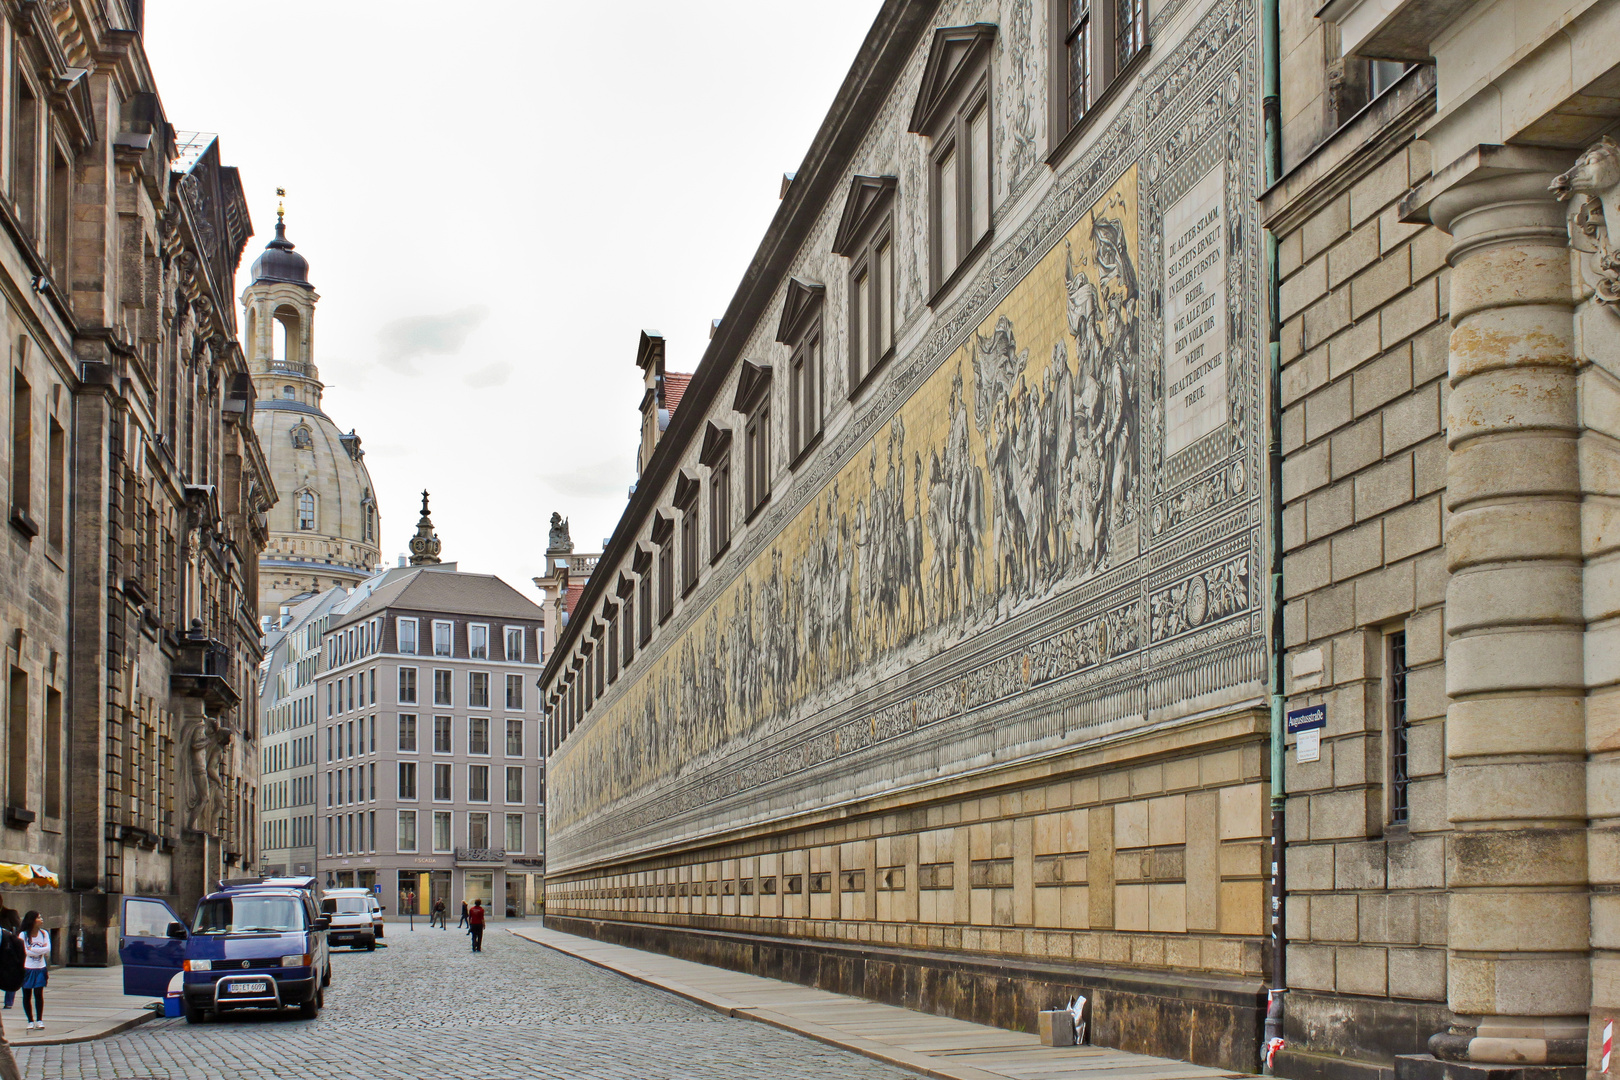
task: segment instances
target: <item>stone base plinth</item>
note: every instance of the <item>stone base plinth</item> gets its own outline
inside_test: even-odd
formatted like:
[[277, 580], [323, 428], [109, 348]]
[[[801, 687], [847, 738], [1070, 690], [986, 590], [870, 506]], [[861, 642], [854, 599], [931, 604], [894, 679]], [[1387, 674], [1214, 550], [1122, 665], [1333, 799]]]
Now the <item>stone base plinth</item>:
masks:
[[1019, 958], [920, 951], [868, 943], [850, 944], [548, 915], [546, 925], [555, 930], [945, 1016], [1016, 1030], [1034, 1031], [1039, 1011], [1060, 1007], [1079, 993], [1089, 998], [1088, 1043], [1247, 1073], [1256, 1069], [1266, 1006], [1266, 989], [1259, 980], [1165, 970], [1135, 971], [1080, 964], [1043, 963]]
[[1395, 1080], [1585, 1080], [1586, 1070], [1584, 1065], [1545, 1066], [1477, 1063], [1447, 1061], [1426, 1054], [1422, 1055], [1403, 1055], [1395, 1057]]

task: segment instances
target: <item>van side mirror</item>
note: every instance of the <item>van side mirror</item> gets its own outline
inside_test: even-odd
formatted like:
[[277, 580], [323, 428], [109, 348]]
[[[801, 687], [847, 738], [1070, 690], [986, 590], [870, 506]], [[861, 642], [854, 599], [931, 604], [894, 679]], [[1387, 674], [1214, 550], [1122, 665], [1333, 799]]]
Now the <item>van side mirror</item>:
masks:
[[172, 922], [168, 924], [167, 935], [170, 939], [183, 940], [187, 938], [188, 934], [186, 927], [181, 922]]
[[322, 915], [314, 922], [314, 929], [318, 931], [325, 931], [329, 929], [331, 921], [330, 916]]

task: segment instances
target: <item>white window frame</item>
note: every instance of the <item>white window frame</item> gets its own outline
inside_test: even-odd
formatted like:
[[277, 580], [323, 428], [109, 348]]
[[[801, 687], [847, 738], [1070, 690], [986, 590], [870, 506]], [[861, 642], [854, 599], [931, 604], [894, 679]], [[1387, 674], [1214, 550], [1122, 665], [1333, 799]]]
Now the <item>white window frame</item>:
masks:
[[[434, 777], [433, 782], [433, 791], [431, 802], [437, 804], [450, 804], [455, 802], [454, 791], [454, 771], [452, 762], [433, 762]], [[440, 768], [449, 768], [450, 792], [448, 797], [442, 799], [438, 794], [438, 787], [437, 780]]]
[[[420, 705], [420, 690], [419, 669], [414, 666], [400, 665], [397, 669], [395, 703], [399, 705], [407, 704]], [[406, 670], [412, 672], [413, 698], [407, 701], [403, 696], [403, 674]], [[340, 707], [339, 712], [344, 711]]]
[[[432, 754], [437, 755], [454, 755], [454, 715], [440, 714], [435, 714], [433, 718], [434, 722], [432, 735], [433, 739], [433, 745]], [[444, 719], [448, 721], [447, 730], [447, 749], [441, 750], [437, 746], [438, 719]]]
[[517, 771], [519, 777], [520, 789], [527, 787], [523, 766], [508, 765], [503, 780], [503, 791], [506, 806], [523, 806], [525, 803], [521, 789], [518, 800], [510, 799], [510, 781], [513, 770]]
[[[396, 825], [396, 850], [400, 853], [416, 853], [419, 849], [420, 838], [418, 824], [418, 812], [414, 810], [399, 810]], [[413, 841], [408, 848], [404, 842], [404, 823], [408, 815], [410, 822], [410, 829]]]
[[484, 846], [487, 848], [491, 839], [489, 835], [490, 827], [489, 819], [492, 815], [487, 811], [469, 811], [467, 825], [467, 841], [469, 847], [478, 847], [473, 842], [471, 829], [475, 815], [483, 815], [485, 827], [486, 834]]
[[[430, 839], [433, 852], [437, 854], [454, 852], [454, 811], [444, 810], [434, 810], [433, 814], [434, 822], [433, 827], [435, 831]], [[442, 815], [446, 825], [445, 829], [446, 845], [440, 848], [438, 841], [437, 824]]]
[[[492, 757], [492, 732], [491, 719], [487, 717], [478, 717], [468, 716], [466, 730], [468, 742], [466, 754], [470, 757], [487, 758]], [[486, 749], [481, 752], [473, 749], [473, 735], [474, 725], [481, 721], [485, 724], [485, 735]]]
[[[401, 754], [418, 755], [420, 751], [421, 734], [420, 713], [395, 713], [396, 752]], [[411, 721], [412, 725], [413, 745], [408, 749], [402, 745], [401, 723], [408, 717]]]
[[[489, 624], [481, 624], [469, 623], [467, 628], [469, 647], [469, 659], [488, 661], [490, 649], [489, 630]], [[483, 636], [482, 656], [478, 655], [474, 645], [474, 631], [481, 631]]]
[[[398, 761], [396, 765], [396, 798], [402, 802], [420, 802], [420, 774], [418, 763], [414, 761]], [[410, 767], [412, 771], [414, 793], [408, 797], [402, 793], [402, 774], [406, 766]]]
[[[503, 738], [504, 756], [510, 759], [522, 760], [525, 756], [526, 742], [526, 726], [522, 718], [506, 717], [506, 728], [503, 732]], [[520, 746], [518, 753], [513, 754], [510, 749], [510, 726], [515, 723], [519, 725]]]
[[[487, 671], [469, 671], [467, 675], [468, 679], [467, 704], [469, 709], [490, 710], [491, 673]], [[484, 689], [482, 702], [476, 701], [473, 688], [474, 680], [480, 676], [484, 678]]]
[[[515, 814], [507, 813], [505, 817], [505, 826], [503, 833], [504, 849], [508, 855], [523, 853], [524, 849], [523, 839], [527, 832], [523, 813]], [[511, 832], [511, 823], [514, 818], [518, 820], [519, 844], [514, 847], [510, 844]]]
[[[504, 655], [503, 659], [508, 662], [525, 663], [526, 641], [525, 628], [521, 626], [503, 626]], [[515, 658], [512, 654], [510, 647], [513, 633], [517, 635], [518, 650]]]
[[[401, 654], [420, 655], [420, 640], [418, 630], [418, 619], [401, 617], [396, 619], [396, 651]], [[403, 629], [408, 625], [410, 629], [410, 642], [412, 647], [408, 650], [403, 647], [405, 636]]]
[[[467, 765], [467, 797], [466, 801], [470, 804], [487, 805], [493, 804], [489, 784], [489, 765], [470, 761]], [[480, 768], [484, 770], [484, 799], [474, 798], [473, 770]]]
[[[432, 704], [436, 707], [442, 706], [453, 707], [454, 681], [454, 669], [448, 669], [435, 667], [433, 671], [433, 700]], [[446, 686], [449, 699], [441, 701], [438, 694], [441, 674], [444, 678], [444, 685]]]
[[[434, 620], [432, 625], [433, 635], [433, 656], [438, 657], [454, 657], [454, 621]], [[447, 628], [449, 636], [448, 652], [439, 652], [439, 627]]]

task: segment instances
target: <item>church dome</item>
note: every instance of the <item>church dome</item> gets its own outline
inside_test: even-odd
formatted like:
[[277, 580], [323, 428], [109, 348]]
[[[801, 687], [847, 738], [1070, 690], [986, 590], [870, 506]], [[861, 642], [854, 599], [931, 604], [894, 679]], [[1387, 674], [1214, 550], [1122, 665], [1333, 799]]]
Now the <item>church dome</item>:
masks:
[[251, 266], [252, 282], [285, 282], [312, 288], [308, 278], [308, 260], [294, 251], [295, 245], [286, 239], [284, 221], [278, 216], [275, 238], [269, 242], [265, 250]]

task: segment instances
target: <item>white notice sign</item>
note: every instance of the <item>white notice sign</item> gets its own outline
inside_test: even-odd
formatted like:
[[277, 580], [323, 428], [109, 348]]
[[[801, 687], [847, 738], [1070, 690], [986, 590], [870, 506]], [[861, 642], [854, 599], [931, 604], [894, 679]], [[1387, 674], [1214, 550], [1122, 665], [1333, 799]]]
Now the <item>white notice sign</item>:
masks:
[[1224, 163], [1200, 179], [1166, 212], [1164, 220], [1164, 370], [1166, 433], [1165, 456], [1173, 455], [1221, 426], [1227, 420], [1226, 348], [1227, 344]]
[[1298, 732], [1296, 738], [1296, 759], [1298, 763], [1314, 762], [1320, 760], [1320, 746], [1321, 728], [1314, 728]]

